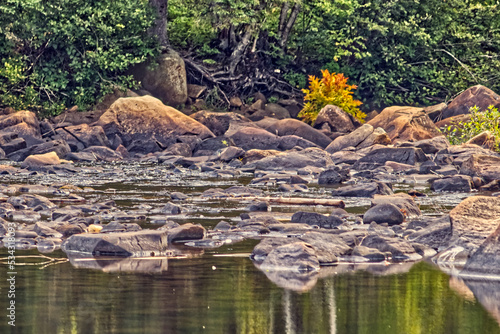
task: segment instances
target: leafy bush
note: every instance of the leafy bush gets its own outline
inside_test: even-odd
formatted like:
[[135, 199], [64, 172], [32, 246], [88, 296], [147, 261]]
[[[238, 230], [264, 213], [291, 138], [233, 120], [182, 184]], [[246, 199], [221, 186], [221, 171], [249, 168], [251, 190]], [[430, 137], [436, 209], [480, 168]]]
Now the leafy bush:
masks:
[[313, 124], [320, 110], [327, 105], [335, 105], [362, 122], [366, 116], [358, 107], [362, 102], [353, 99], [353, 94], [352, 90], [358, 88], [354, 85], [347, 85], [347, 78], [341, 73], [337, 74], [331, 73], [327, 70], [322, 70], [322, 79], [312, 76], [309, 77], [309, 89], [302, 89], [305, 94], [304, 101], [307, 101], [299, 114], [305, 122]]
[[490, 132], [494, 138], [494, 146], [497, 151], [500, 147], [500, 113], [497, 108], [494, 108], [492, 104], [486, 111], [482, 111], [476, 106], [470, 108], [470, 113], [471, 119], [467, 122], [458, 122], [458, 124], [450, 125], [440, 131], [445, 133], [449, 141], [454, 145], [464, 143], [476, 136], [486, 131]]
[[156, 53], [157, 47], [156, 42], [147, 36], [147, 30], [153, 24], [154, 14], [146, 0], [98, 1], [72, 0], [8, 0], [0, 4], [0, 84], [0, 106], [9, 106], [19, 109], [25, 108], [45, 114], [56, 114], [66, 107], [76, 104], [83, 109], [93, 104], [116, 85], [131, 88], [137, 85], [130, 76], [124, 75], [131, 65], [140, 63]]

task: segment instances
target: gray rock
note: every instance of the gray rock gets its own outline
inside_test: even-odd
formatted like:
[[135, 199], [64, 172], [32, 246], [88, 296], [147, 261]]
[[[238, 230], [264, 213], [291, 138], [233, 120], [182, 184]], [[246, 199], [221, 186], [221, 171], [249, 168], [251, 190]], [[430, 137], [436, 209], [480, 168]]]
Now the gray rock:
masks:
[[414, 165], [429, 160], [420, 148], [410, 148], [412, 147], [405, 148], [387, 147], [373, 150], [357, 161], [352, 167], [357, 170], [374, 169], [385, 164], [388, 161], [392, 161], [410, 165]]
[[377, 249], [383, 253], [390, 253], [393, 261], [416, 261], [422, 258], [419, 254], [417, 254], [411, 244], [406, 241], [399, 238], [392, 238], [384, 237], [376, 235], [370, 235], [362, 240], [361, 246], [364, 246]]
[[200, 225], [196, 225], [189, 223], [170, 229], [168, 232], [168, 243], [190, 240], [196, 240], [205, 238], [206, 230]]
[[500, 218], [495, 221], [498, 225], [497, 229], [483, 242], [467, 261], [462, 272], [459, 274], [463, 276], [483, 277], [485, 275], [493, 275], [497, 276], [500, 275]]
[[377, 249], [367, 247], [359, 245], [359, 246], [354, 247], [352, 253], [353, 256], [360, 256], [365, 258], [370, 262], [381, 262], [386, 260], [386, 255]]
[[333, 215], [334, 216], [326, 216], [318, 213], [310, 212], [299, 211], [299, 212], [294, 213], [291, 219], [291, 223], [302, 223], [307, 224], [313, 226], [317, 226], [321, 228], [325, 228], [330, 229], [334, 228], [342, 224], [343, 220], [337, 216]]
[[321, 185], [328, 185], [339, 184], [346, 181], [350, 178], [349, 171], [348, 169], [336, 167], [330, 168], [320, 173], [319, 177], [318, 178], [318, 184]]
[[393, 191], [388, 184], [381, 182], [371, 182], [367, 183], [361, 183], [353, 185], [345, 186], [332, 191], [332, 196], [347, 197], [372, 197], [376, 194], [383, 195], [392, 195]]
[[482, 178], [487, 182], [491, 182], [500, 179], [500, 156], [482, 155], [473, 154], [465, 160], [464, 160], [461, 166], [460, 173], [471, 176], [478, 176]]
[[431, 190], [438, 192], [445, 192], [443, 191], [452, 192], [471, 192], [473, 185], [472, 179], [470, 176], [462, 175], [456, 175], [454, 176], [450, 176], [438, 179], [434, 179], [431, 184]]
[[404, 221], [404, 217], [399, 208], [393, 204], [389, 203], [383, 203], [375, 206], [371, 208], [364, 214], [363, 219], [363, 224], [369, 224], [373, 222], [380, 224], [386, 223], [390, 225], [396, 225], [400, 224]]
[[344, 136], [338, 137], [328, 146], [325, 150], [329, 153], [334, 153], [348, 147], [356, 147], [366, 139], [369, 135], [373, 133], [374, 129], [372, 125], [366, 124], [365, 124], [354, 131]]
[[409, 217], [420, 216], [421, 212], [419, 206], [415, 201], [413, 197], [405, 193], [395, 193], [397, 194], [387, 196], [381, 195], [375, 195], [373, 201], [372, 199], [371, 205], [374, 206], [381, 204], [392, 204], [398, 207], [405, 217]]
[[306, 272], [319, 270], [320, 266], [318, 259], [312, 246], [302, 242], [293, 242], [295, 243], [286, 244], [275, 248], [268, 254], [260, 266], [260, 270], [270, 270], [289, 271]]
[[145, 230], [134, 232], [122, 232], [106, 234], [102, 234], [98, 233], [94, 234], [77, 234], [70, 237], [63, 243], [62, 248], [64, 252], [77, 252], [91, 254], [95, 256], [143, 256], [160, 255], [166, 252], [168, 246], [167, 233], [166, 231]]

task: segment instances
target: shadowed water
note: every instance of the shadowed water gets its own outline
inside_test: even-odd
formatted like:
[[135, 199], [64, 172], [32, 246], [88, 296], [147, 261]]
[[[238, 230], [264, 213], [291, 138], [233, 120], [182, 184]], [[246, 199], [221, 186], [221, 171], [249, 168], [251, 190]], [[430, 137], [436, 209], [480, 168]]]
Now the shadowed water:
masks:
[[[190, 259], [149, 259], [144, 262], [109, 260], [75, 262], [78, 268], [67, 262], [50, 265], [19, 265], [16, 286], [16, 328], [9, 328], [5, 319], [0, 323], [0, 333], [31, 333], [35, 334], [74, 333], [317, 333], [500, 333], [499, 325], [494, 318], [473, 296], [489, 289], [496, 291], [498, 287], [485, 284], [473, 286], [474, 294], [462, 283], [424, 262], [413, 265], [407, 273], [401, 265], [368, 267], [364, 271], [348, 265], [323, 268], [312, 284], [305, 282], [307, 291], [301, 293], [278, 286], [254, 266], [247, 257], [230, 256], [251, 248], [254, 241], [249, 241]], [[6, 310], [7, 281], [1, 280], [2, 309]], [[6, 266], [0, 268], [0, 277], [7, 277]], [[18, 261], [41, 262], [42, 260], [18, 258]], [[290, 288], [297, 290], [297, 281], [290, 280]], [[286, 286], [287, 279], [275, 282], [281, 286]], [[63, 253], [56, 252], [50, 257], [64, 257]], [[17, 256], [26, 254], [18, 251]]]

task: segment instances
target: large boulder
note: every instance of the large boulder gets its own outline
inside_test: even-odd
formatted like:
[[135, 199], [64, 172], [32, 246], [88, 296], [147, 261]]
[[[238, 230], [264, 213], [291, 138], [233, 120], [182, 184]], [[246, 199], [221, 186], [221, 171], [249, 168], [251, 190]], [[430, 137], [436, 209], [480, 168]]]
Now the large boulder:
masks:
[[334, 153], [338, 151], [342, 150], [348, 147], [356, 147], [369, 137], [374, 131], [373, 126], [369, 124], [365, 124], [354, 131], [344, 136], [336, 137], [326, 148], [327, 153]]
[[380, 127], [386, 131], [392, 142], [411, 141], [415, 141], [432, 138], [441, 134], [430, 118], [427, 116], [422, 108], [406, 107], [395, 106], [386, 108], [378, 115], [367, 123], [371, 125], [375, 128]]
[[386, 223], [389, 225], [396, 225], [401, 224], [404, 220], [404, 216], [400, 210], [397, 206], [391, 203], [383, 203], [374, 206], [367, 210], [363, 217], [363, 224], [369, 224], [373, 222], [380, 224]]
[[13, 113], [5, 115], [0, 115], [0, 130], [4, 130], [10, 132], [15, 132], [21, 137], [28, 139], [35, 138], [41, 138], [40, 128], [38, 119], [35, 113], [28, 111], [24, 110]]
[[[116, 135], [120, 136], [127, 147], [132, 145], [138, 150], [142, 147], [143, 153], [147, 153], [161, 150], [176, 142], [179, 136], [192, 136], [203, 139], [215, 136], [207, 127], [188, 116], [173, 108], [166, 106], [159, 100], [150, 96], [141, 96], [143, 97], [122, 98], [118, 99], [99, 119], [96, 124], [103, 128], [108, 138], [112, 138]], [[153, 142], [154, 146], [146, 145]]]
[[491, 105], [500, 108], [500, 96], [487, 87], [481, 85], [477, 85], [467, 89], [453, 100], [442, 112], [441, 119], [445, 119], [450, 117], [469, 113], [469, 108], [476, 106], [481, 110], [486, 110]]
[[58, 156], [55, 152], [50, 152], [48, 153], [36, 155], [31, 155], [26, 158], [23, 162], [21, 166], [23, 168], [33, 169], [38, 167], [52, 165], [56, 165], [61, 164], [61, 161]]
[[465, 276], [469, 275], [476, 276], [493, 275], [497, 276], [500, 275], [500, 218], [492, 222], [492, 224], [497, 224], [497, 227], [493, 233], [487, 237], [487, 238], [467, 261], [463, 270], [460, 274]]
[[321, 228], [333, 229], [333, 228], [337, 227], [343, 223], [342, 219], [334, 215], [327, 216], [318, 213], [312, 212], [299, 211], [299, 212], [294, 213], [291, 219], [291, 223], [308, 224], [308, 225], [317, 226]]
[[217, 136], [221, 136], [228, 130], [231, 123], [252, 123], [249, 119], [242, 115], [232, 112], [214, 112], [203, 110], [191, 115], [191, 117], [207, 127], [207, 128], [211, 130], [213, 134]]
[[484, 155], [476, 154], [472, 154], [469, 158], [462, 163], [460, 170], [461, 174], [465, 174], [471, 176], [478, 176], [484, 179], [488, 183], [500, 179], [500, 157], [496, 156]]
[[470, 192], [473, 187], [473, 181], [471, 177], [466, 175], [452, 175], [454, 176], [449, 176], [432, 180], [430, 189], [437, 192], [443, 192], [447, 191], [452, 192]]
[[279, 137], [263, 129], [252, 127], [241, 127], [234, 133], [229, 136], [228, 137], [233, 141], [236, 146], [240, 147], [245, 150], [257, 149], [266, 150], [277, 149], [280, 142]]
[[355, 130], [356, 127], [351, 118], [348, 114], [339, 107], [334, 105], [327, 105], [321, 109], [315, 121], [314, 126], [315, 128], [320, 129], [327, 125], [330, 131], [334, 132], [345, 133], [349, 133]]
[[92, 126], [92, 127], [87, 124], [83, 123], [83, 124], [71, 126], [66, 127], [57, 129], [56, 132], [59, 137], [65, 140], [73, 151], [77, 151], [91, 146], [108, 146], [109, 144], [108, 140], [104, 131], [102, 127], [98, 126]]
[[317, 148], [307, 148], [299, 152], [293, 151], [279, 153], [275, 155], [270, 155], [259, 160], [246, 164], [247, 167], [254, 167], [261, 170], [295, 170], [297, 169], [311, 166], [316, 167], [327, 167], [333, 165], [333, 163], [329, 154], [322, 150]]
[[385, 147], [383, 148], [373, 150], [355, 163], [353, 168], [359, 170], [374, 169], [384, 164], [388, 161], [391, 161], [403, 164], [414, 165], [429, 160], [420, 148], [406, 147]]
[[382, 204], [392, 204], [398, 207], [399, 209], [406, 217], [418, 216], [422, 215], [419, 206], [415, 201], [413, 197], [405, 193], [400, 192], [393, 195], [374, 195], [374, 199], [371, 202], [371, 207], [376, 206]]
[[303, 122], [295, 119], [284, 119], [274, 123], [268, 127], [264, 128], [271, 133], [279, 136], [294, 135], [305, 139], [316, 144], [321, 147], [325, 148], [331, 143], [331, 139], [326, 135]]
[[96, 233], [76, 234], [71, 236], [63, 243], [62, 248], [66, 253], [70, 253], [74, 252], [90, 254], [97, 256], [155, 256], [164, 254], [167, 250], [168, 244], [167, 235], [167, 231], [147, 230], [142, 231], [109, 233]]
[[296, 242], [279, 246], [272, 250], [266, 257], [260, 266], [260, 270], [283, 271], [294, 271], [301, 272], [316, 271], [320, 269], [320, 265], [315, 252], [312, 246], [303, 242]]
[[184, 61], [177, 52], [170, 50], [156, 58], [152, 65], [148, 62], [140, 65], [132, 70], [135, 78], [142, 83], [143, 88], [151, 93], [156, 97], [160, 99], [163, 103], [174, 106], [178, 106], [186, 103], [188, 97], [186, 73]]
[[452, 210], [450, 212], [450, 218], [452, 226], [453, 239], [458, 240], [457, 244], [468, 249], [473, 249], [479, 247], [485, 240], [491, 234], [496, 230], [499, 224], [498, 219], [500, 219], [500, 197], [474, 196], [464, 200]]

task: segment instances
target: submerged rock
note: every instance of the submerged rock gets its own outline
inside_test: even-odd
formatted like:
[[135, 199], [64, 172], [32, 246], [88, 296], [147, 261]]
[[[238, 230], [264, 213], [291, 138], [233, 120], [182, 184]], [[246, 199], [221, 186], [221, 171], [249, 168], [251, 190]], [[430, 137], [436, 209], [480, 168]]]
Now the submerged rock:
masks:
[[146, 230], [134, 232], [123, 232], [104, 234], [77, 234], [70, 237], [63, 243], [62, 248], [64, 252], [74, 252], [85, 253], [94, 255], [109, 256], [153, 256], [160, 255], [166, 251], [168, 246], [167, 231]]
[[312, 246], [302, 242], [293, 242], [293, 243], [282, 245], [275, 248], [269, 253], [260, 265], [260, 270], [289, 271], [306, 272], [319, 270], [320, 266], [317, 256]]

